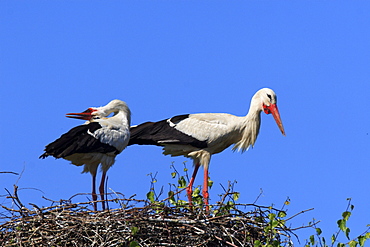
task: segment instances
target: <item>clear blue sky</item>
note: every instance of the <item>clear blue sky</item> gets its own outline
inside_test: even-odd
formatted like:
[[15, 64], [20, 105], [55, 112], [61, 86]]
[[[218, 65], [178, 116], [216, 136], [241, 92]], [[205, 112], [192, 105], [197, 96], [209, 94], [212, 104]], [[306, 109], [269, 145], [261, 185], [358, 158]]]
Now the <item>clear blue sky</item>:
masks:
[[[336, 223], [347, 204], [346, 198], [352, 198], [355, 209], [349, 224], [353, 238], [361, 233], [370, 222], [369, 172], [370, 152], [370, 117], [369, 110], [370, 88], [370, 3], [364, 1], [104, 1], [0, 1], [0, 97], [2, 117], [0, 132], [1, 138], [0, 171], [23, 172], [21, 177], [9, 174], [0, 174], [0, 194], [5, 194], [4, 188], [12, 189], [14, 182], [22, 189], [19, 193], [23, 202], [46, 206], [50, 204], [42, 196], [56, 200], [67, 199], [76, 193], [91, 192], [91, 176], [64, 160], [38, 159], [45, 146], [82, 121], [65, 118], [65, 113], [82, 111], [91, 106], [101, 106], [116, 98], [126, 101], [133, 113], [132, 124], [159, 120], [183, 113], [222, 112], [243, 116], [247, 113], [252, 95], [261, 87], [270, 87], [277, 93], [279, 109], [287, 136], [282, 136], [271, 115], [262, 114], [262, 125], [255, 147], [243, 154], [233, 152], [229, 149], [212, 157], [210, 168], [211, 178], [215, 183], [210, 191], [211, 203], [215, 203], [221, 190], [219, 184], [237, 180], [236, 191], [241, 192], [240, 203], [252, 203], [263, 189], [259, 204], [281, 206], [288, 196], [292, 202], [287, 213], [291, 215], [314, 206], [314, 210], [292, 221], [294, 227], [314, 219], [321, 220], [320, 226], [329, 237], [336, 228]], [[160, 148], [152, 146], [131, 146], [121, 153], [108, 173], [109, 179], [108, 187], [130, 196], [136, 193], [139, 200], [149, 191], [150, 179], [146, 174], [158, 172], [156, 187], [164, 186], [165, 192], [172, 181], [170, 166], [173, 162], [179, 171], [184, 161], [191, 167], [190, 159], [163, 156]], [[298, 232], [303, 242], [314, 230]], [[10, 205], [4, 197], [0, 197], [0, 203]], [[201, 174], [195, 184], [201, 184]], [[87, 199], [80, 196], [77, 201]]]

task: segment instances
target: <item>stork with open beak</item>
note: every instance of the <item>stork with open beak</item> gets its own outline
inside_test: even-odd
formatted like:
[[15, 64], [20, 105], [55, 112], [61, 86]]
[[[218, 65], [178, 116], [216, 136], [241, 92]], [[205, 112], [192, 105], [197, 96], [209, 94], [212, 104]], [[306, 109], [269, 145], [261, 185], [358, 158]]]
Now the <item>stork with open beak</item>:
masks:
[[131, 126], [131, 137], [128, 145], [138, 144], [141, 145], [153, 145], [162, 146], [164, 151], [163, 154], [174, 156], [185, 156], [193, 159], [194, 163], [194, 171], [187, 187], [187, 194], [190, 205], [192, 205], [192, 188], [198, 170], [201, 165], [204, 169], [203, 194], [204, 202], [207, 211], [209, 210], [208, 175], [208, 171], [211, 155], [221, 152], [225, 149], [234, 144], [233, 150], [237, 150], [243, 152], [251, 146], [253, 147], [257, 138], [259, 132], [261, 119], [261, 112], [263, 111], [267, 114], [272, 114], [282, 134], [285, 135], [284, 129], [277, 106], [277, 98], [275, 92], [268, 88], [263, 88], [256, 92], [252, 98], [249, 111], [246, 116], [240, 117], [229, 114], [221, 113], [188, 114], [177, 116], [157, 122], [148, 122], [135, 126]]
[[[105, 180], [107, 171], [115, 162], [115, 157], [125, 149], [129, 141], [130, 135], [129, 129], [131, 118], [131, 113], [126, 103], [120, 100], [113, 100], [105, 106], [101, 107], [91, 107], [80, 113], [70, 113], [65, 116], [88, 121], [84, 124], [73, 128], [56, 140], [45, 147], [45, 153], [40, 156], [40, 158], [45, 158], [49, 156], [66, 159], [76, 166], [80, 166], [84, 165], [83, 173], [91, 172], [92, 178], [92, 198], [94, 202], [94, 210], [97, 211], [97, 196], [95, 188], [96, 186], [96, 175], [99, 164], [101, 164], [102, 176], [99, 188], [102, 204], [102, 209], [105, 210], [104, 196], [105, 194]], [[113, 116], [108, 116], [113, 113]]]

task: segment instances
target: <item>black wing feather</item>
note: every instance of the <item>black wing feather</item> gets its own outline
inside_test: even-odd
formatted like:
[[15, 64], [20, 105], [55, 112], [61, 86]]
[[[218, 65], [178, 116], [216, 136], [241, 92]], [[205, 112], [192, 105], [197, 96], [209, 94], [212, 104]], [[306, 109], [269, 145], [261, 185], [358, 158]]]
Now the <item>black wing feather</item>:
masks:
[[[142, 124], [130, 128], [130, 140], [128, 145], [132, 145], [136, 144], [143, 145], [154, 145], [163, 146], [166, 144], [186, 145], [190, 145], [199, 148], [207, 148], [207, 141], [201, 141], [193, 137], [183, 133], [175, 128], [171, 127], [166, 119], [158, 122], [146, 122]], [[175, 124], [189, 117], [188, 113], [187, 115], [182, 115], [176, 116], [170, 119], [171, 122]]]
[[63, 158], [76, 153], [93, 153], [91, 152], [103, 153], [116, 152], [118, 155], [118, 150], [114, 147], [108, 144], [103, 143], [89, 134], [88, 135], [88, 131], [92, 133], [99, 129], [103, 127], [97, 122], [93, 122], [88, 124], [78, 126], [73, 128], [56, 140], [45, 147], [45, 153], [38, 158], [45, 158], [49, 156], [52, 156], [56, 158]]

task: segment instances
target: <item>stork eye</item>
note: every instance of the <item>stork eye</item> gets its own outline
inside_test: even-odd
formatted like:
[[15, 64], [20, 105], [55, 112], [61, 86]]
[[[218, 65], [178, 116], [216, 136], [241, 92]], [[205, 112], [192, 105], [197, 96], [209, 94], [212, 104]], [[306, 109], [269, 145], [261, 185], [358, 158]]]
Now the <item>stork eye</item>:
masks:
[[272, 99], [272, 96], [269, 94], [267, 94], [267, 95], [271, 102]]
[[91, 113], [97, 110], [90, 108], [86, 109], [88, 110], [83, 111], [83, 113]]

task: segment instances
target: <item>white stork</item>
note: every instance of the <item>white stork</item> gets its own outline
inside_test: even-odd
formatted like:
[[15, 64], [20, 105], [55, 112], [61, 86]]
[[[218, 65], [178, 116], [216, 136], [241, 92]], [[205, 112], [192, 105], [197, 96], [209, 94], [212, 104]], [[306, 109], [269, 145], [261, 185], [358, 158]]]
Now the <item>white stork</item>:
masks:
[[[104, 186], [106, 174], [108, 170], [115, 162], [115, 157], [125, 149], [129, 141], [130, 133], [129, 129], [131, 118], [131, 113], [125, 102], [118, 100], [113, 100], [105, 106], [101, 107], [92, 107], [81, 113], [70, 113], [66, 115], [67, 117], [85, 120], [89, 120], [84, 124], [73, 128], [56, 140], [45, 147], [45, 153], [40, 156], [41, 159], [50, 156], [57, 158], [63, 158], [70, 161], [76, 166], [80, 166], [84, 165], [83, 173], [91, 172], [92, 177], [92, 196], [94, 203], [94, 210], [97, 211], [97, 197], [95, 188], [96, 186], [96, 175], [99, 164], [101, 164], [102, 176], [99, 190], [102, 201], [104, 199]], [[105, 203], [102, 202], [102, 209], [105, 210]], [[108, 116], [113, 113], [113, 116], [109, 117]]]
[[282, 134], [285, 135], [285, 133], [277, 106], [277, 100], [275, 92], [268, 88], [263, 88], [256, 92], [252, 99], [249, 111], [246, 116], [240, 117], [229, 114], [221, 113], [214, 113], [192, 114], [181, 115], [157, 122], [148, 122], [135, 126], [131, 126], [131, 135], [129, 145], [137, 144], [142, 145], [154, 145], [163, 146], [163, 154], [174, 156], [185, 156], [193, 159], [194, 163], [194, 171], [187, 187], [187, 194], [190, 205], [192, 205], [192, 188], [198, 170], [200, 166], [204, 166], [204, 179], [202, 192], [207, 212], [209, 208], [208, 203], [209, 194], [208, 191], [208, 171], [211, 155], [221, 152], [225, 149], [234, 144], [233, 150], [244, 151], [254, 145], [259, 132], [261, 118], [260, 114], [262, 110], [267, 114], [272, 114]]

